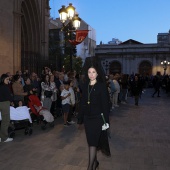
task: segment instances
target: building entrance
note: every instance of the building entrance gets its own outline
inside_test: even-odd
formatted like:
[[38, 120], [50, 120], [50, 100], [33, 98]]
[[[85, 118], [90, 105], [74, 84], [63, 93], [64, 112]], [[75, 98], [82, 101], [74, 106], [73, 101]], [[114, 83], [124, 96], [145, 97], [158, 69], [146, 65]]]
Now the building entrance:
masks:
[[149, 75], [153, 74], [152, 73], [152, 66], [150, 62], [146, 61], [142, 61], [139, 66], [139, 71], [138, 69], [139, 74], [144, 76]]

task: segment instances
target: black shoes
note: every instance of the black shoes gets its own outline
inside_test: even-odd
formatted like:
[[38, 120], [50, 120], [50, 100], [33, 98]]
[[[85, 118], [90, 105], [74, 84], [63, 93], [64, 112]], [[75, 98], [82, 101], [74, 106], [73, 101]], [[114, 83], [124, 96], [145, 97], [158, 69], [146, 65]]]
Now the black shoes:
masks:
[[71, 124], [67, 122], [68, 123], [64, 124], [64, 127], [69, 127]]
[[[157, 97], [162, 97], [158, 95]], [[151, 96], [154, 98], [154, 95]]]
[[95, 170], [97, 170], [99, 167], [99, 163], [100, 162], [96, 161]]

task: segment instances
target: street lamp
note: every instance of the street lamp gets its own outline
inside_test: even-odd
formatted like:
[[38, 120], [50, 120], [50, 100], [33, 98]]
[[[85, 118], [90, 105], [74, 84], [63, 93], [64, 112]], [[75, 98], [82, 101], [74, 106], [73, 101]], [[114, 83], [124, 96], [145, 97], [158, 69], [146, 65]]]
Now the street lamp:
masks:
[[166, 75], [166, 71], [169, 64], [170, 66], [170, 62], [165, 60], [163, 61], [161, 61], [161, 65], [163, 66], [164, 70], [164, 75]]
[[[72, 36], [73, 32], [79, 28], [80, 27], [80, 23], [81, 19], [79, 17], [77, 13], [76, 15], [75, 7], [71, 5], [73, 4], [71, 3], [70, 2], [68, 7], [66, 7], [63, 5], [61, 9], [58, 10], [60, 16], [60, 20], [63, 24], [63, 27], [61, 30], [65, 31], [65, 37], [67, 32], [69, 36], [69, 40], [72, 40]], [[73, 45], [71, 43], [70, 45], [70, 69], [72, 72], [72, 52], [73, 48], [72, 50]], [[68, 26], [68, 30], [67, 31], [64, 29], [62, 29], [66, 27], [67, 26]]]

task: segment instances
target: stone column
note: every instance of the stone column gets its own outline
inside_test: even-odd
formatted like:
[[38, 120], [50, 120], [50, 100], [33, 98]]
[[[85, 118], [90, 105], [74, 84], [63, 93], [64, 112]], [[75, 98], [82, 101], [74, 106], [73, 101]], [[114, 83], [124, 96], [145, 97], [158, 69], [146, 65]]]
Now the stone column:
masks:
[[129, 74], [135, 73], [133, 74], [137, 73], [136, 72], [135, 59], [133, 55], [128, 55], [129, 61]]
[[121, 55], [122, 59], [122, 73], [124, 74], [128, 74], [129, 73], [129, 69], [128, 71], [127, 66], [130, 64], [128, 63], [129, 61], [127, 57], [127, 55], [123, 54]]
[[44, 1], [42, 1], [41, 8], [41, 55], [43, 59], [48, 60], [48, 51], [49, 45], [48, 47], [49, 31], [48, 33], [49, 29], [48, 27], [49, 25], [49, 11], [50, 9], [48, 0]]
[[13, 1], [9, 0], [4, 0], [6, 1], [0, 1], [0, 75], [7, 72], [13, 72], [13, 12]]
[[13, 29], [13, 60], [14, 58], [13, 63], [14, 61], [13, 65], [13, 69], [14, 73], [18, 70], [21, 70], [21, 15], [22, 17], [21, 10], [21, 4], [22, 0], [15, 0], [14, 3], [14, 8], [13, 17], [14, 15], [13, 24], [14, 22]]

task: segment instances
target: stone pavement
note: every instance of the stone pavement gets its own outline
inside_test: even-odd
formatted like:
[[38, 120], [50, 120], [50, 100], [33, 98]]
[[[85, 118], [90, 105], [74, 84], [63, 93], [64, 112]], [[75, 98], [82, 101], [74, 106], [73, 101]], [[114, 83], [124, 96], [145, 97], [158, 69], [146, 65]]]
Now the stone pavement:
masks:
[[[128, 104], [120, 104], [120, 107], [113, 110], [110, 117], [111, 121], [111, 134], [110, 145], [112, 156], [108, 158], [103, 155], [99, 152], [98, 155], [98, 159], [100, 163], [99, 168], [101, 170], [170, 170], [170, 102], [170, 97], [168, 97], [162, 92], [160, 98], [156, 97], [152, 99], [151, 94], [153, 89], [147, 89], [139, 102], [139, 106], [135, 106], [133, 97], [128, 98]], [[35, 132], [30, 136], [24, 136], [24, 130], [20, 130], [16, 131], [16, 135], [14, 141], [9, 143], [0, 143], [0, 169], [3, 170], [87, 170], [88, 156], [88, 152], [84, 129], [78, 129], [76, 124], [67, 128], [63, 126], [62, 118], [55, 119], [55, 126], [53, 129], [49, 128], [43, 132], [39, 126], [35, 124], [33, 128]]]

